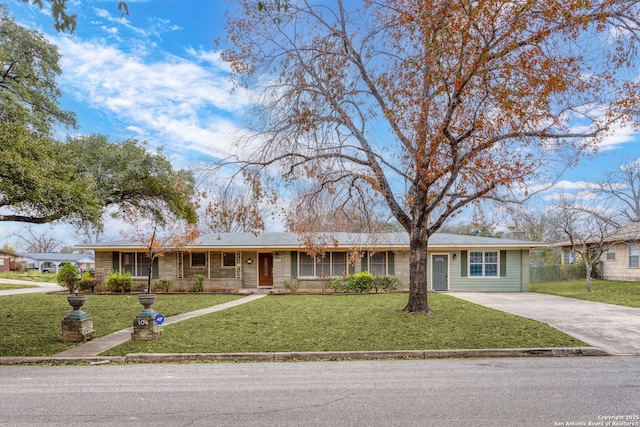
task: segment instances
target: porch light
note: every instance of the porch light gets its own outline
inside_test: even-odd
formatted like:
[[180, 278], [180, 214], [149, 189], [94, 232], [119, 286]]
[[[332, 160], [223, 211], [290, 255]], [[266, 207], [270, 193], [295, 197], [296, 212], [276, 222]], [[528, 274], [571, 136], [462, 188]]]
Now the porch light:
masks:
[[452, 258], [454, 260], [456, 260], [457, 256], [456, 252], [455, 254], [454, 252]]

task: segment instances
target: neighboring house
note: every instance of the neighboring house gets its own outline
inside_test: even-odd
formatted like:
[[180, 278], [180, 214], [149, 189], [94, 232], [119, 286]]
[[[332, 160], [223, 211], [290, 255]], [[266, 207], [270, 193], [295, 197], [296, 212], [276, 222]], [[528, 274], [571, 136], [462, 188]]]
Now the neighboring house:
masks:
[[77, 266], [82, 271], [93, 269], [95, 268], [95, 260], [93, 256], [85, 254], [50, 253], [49, 253], [26, 253], [24, 254], [20, 254], [21, 260], [25, 265], [27, 269], [32, 268], [37, 269], [42, 272], [57, 273], [60, 267], [65, 263], [71, 263]]
[[[599, 241], [604, 250], [600, 260], [599, 269], [598, 273], [601, 278], [608, 280], [640, 281], [640, 223], [631, 223], [622, 227]], [[576, 255], [568, 241], [557, 245], [562, 251], [561, 264], [572, 264], [581, 260]], [[596, 243], [587, 241], [587, 245]]]
[[[219, 290], [284, 289], [284, 282], [299, 279], [301, 289], [321, 289], [328, 278], [364, 271], [380, 276], [396, 276], [407, 289], [409, 280], [409, 241], [407, 233], [384, 233], [375, 235], [351, 233], [332, 233], [324, 257], [311, 258], [298, 235], [293, 233], [263, 233], [257, 236], [251, 233], [224, 234], [204, 234], [182, 251], [169, 252], [156, 259], [152, 267], [153, 278], [173, 279], [177, 288], [186, 288], [196, 275], [205, 275], [204, 291]], [[436, 233], [430, 238], [428, 258], [428, 288], [437, 291], [527, 291], [529, 283], [529, 249], [545, 245], [528, 241]], [[148, 275], [149, 260], [142, 245], [131, 241], [119, 241], [78, 246], [95, 250], [96, 277], [105, 277], [112, 271], [130, 272], [137, 281], [143, 281]], [[358, 249], [355, 263], [349, 263], [354, 247]]]
[[11, 271], [11, 264], [16, 257], [17, 259], [17, 255], [13, 253], [6, 251], [0, 249], [0, 272], [7, 272]]

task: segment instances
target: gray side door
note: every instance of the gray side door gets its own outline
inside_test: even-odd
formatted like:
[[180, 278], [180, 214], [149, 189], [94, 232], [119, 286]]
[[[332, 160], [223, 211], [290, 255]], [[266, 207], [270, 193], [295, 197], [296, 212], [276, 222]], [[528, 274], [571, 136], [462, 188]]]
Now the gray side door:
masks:
[[432, 281], [433, 279], [432, 288], [435, 291], [448, 291], [448, 255], [432, 255]]

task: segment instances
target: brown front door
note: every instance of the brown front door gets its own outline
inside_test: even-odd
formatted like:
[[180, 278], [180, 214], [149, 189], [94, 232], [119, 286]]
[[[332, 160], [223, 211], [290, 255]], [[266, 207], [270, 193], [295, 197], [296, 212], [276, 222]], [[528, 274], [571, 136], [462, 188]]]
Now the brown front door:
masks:
[[272, 270], [273, 266], [273, 258], [272, 254], [263, 253], [265, 254], [259, 254], [259, 270], [258, 287], [273, 287], [273, 274]]

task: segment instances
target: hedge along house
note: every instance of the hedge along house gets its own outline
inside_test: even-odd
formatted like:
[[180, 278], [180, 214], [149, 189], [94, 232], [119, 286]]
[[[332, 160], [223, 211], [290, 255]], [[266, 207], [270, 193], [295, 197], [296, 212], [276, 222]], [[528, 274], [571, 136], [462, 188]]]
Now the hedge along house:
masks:
[[[409, 239], [406, 233], [363, 234], [359, 233], [333, 233], [324, 235], [327, 241], [323, 255], [312, 257], [296, 233], [262, 233], [257, 236], [252, 233], [215, 234], [201, 236], [183, 251], [168, 252], [155, 259], [152, 268], [152, 278], [174, 279], [174, 290], [187, 290], [196, 275], [204, 275], [204, 291], [230, 291], [249, 292], [262, 289], [275, 291], [284, 290], [285, 281], [299, 280], [301, 290], [321, 290], [328, 278], [366, 271], [378, 276], [392, 276], [398, 278], [406, 289], [409, 282]], [[429, 241], [428, 288], [435, 291], [493, 291], [514, 292], [527, 291], [529, 283], [529, 248], [545, 245], [528, 241], [435, 233]], [[80, 246], [95, 250], [97, 277], [107, 277], [111, 271], [129, 272], [138, 281], [143, 282], [147, 278], [149, 263], [144, 247], [134, 241], [119, 241]]]

